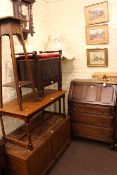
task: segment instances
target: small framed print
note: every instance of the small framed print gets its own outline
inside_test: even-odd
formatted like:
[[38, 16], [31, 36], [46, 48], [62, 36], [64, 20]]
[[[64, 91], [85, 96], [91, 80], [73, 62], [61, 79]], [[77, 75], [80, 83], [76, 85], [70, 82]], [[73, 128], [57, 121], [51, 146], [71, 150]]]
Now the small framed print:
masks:
[[103, 1], [105, 2], [102, 2], [90, 5], [89, 6], [85, 6], [85, 13], [86, 23], [87, 25], [91, 25], [101, 23], [107, 22], [109, 21], [108, 8], [108, 1]]
[[103, 24], [103, 25], [87, 26], [86, 29], [86, 44], [92, 45], [91, 44], [93, 45], [98, 44], [104, 44], [108, 43], [108, 39], [109, 41], [108, 36], [108, 26], [107, 24]]
[[102, 48], [98, 49], [100, 48], [96, 49], [87, 49], [87, 66], [92, 67], [107, 67], [108, 65], [108, 49], [106, 48], [100, 49]]

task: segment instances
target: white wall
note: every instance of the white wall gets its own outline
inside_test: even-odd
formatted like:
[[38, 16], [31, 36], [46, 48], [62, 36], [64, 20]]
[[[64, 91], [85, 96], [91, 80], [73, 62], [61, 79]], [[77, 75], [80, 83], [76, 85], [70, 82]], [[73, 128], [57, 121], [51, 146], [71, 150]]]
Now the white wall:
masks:
[[[75, 0], [72, 1], [68, 0], [57, 0], [52, 3], [48, 3], [50, 24], [49, 31], [50, 33], [55, 32], [62, 33], [73, 50], [74, 54], [74, 56], [77, 58], [73, 61], [64, 61], [63, 64], [63, 87], [68, 90], [70, 81], [75, 78], [91, 78], [92, 74], [92, 73], [96, 72], [113, 71], [117, 72], [117, 51], [116, 53], [117, 45], [117, 16], [116, 18], [117, 1], [115, 0], [108, 0], [109, 16], [109, 44], [95, 45], [86, 45], [85, 22], [84, 7], [98, 2], [103, 2], [99, 0], [85, 0], [81, 1]], [[88, 48], [108, 48], [108, 67], [103, 68], [97, 67], [99, 68], [95, 68], [87, 67], [87, 63], [86, 50]]]
[[[33, 11], [34, 27], [35, 33], [33, 37], [29, 36], [25, 43], [26, 43], [27, 51], [31, 51], [35, 50], [39, 51], [44, 49], [47, 43], [49, 34], [53, 32], [57, 32], [63, 35], [68, 46], [72, 51], [76, 59], [73, 61], [62, 61], [63, 83], [63, 88], [69, 90], [70, 81], [75, 78], [90, 78], [93, 72], [110, 71], [117, 72], [117, 51], [116, 53], [117, 47], [117, 19], [116, 15], [117, 5], [117, 0], [108, 0], [109, 8], [109, 44], [101, 45], [93, 45], [95, 46], [86, 45], [85, 36], [86, 38], [85, 31], [85, 25], [84, 6], [85, 6], [99, 2], [102, 0], [82, 0], [84, 1], [74, 0], [36, 0], [33, 7]], [[108, 67], [102, 68], [98, 68], [92, 67], [94, 68], [87, 67], [87, 63], [86, 50], [88, 48], [104, 48], [104, 47], [108, 48]], [[12, 79], [12, 69], [10, 55], [10, 51], [8, 39], [7, 37], [4, 37], [3, 42], [3, 80], [4, 82], [8, 81]], [[0, 0], [0, 4], [3, 4], [0, 8], [0, 17], [5, 16], [13, 15], [12, 4], [11, 0]], [[4, 93], [4, 102], [15, 97], [15, 91], [7, 88]], [[8, 125], [8, 130], [11, 130], [13, 126], [18, 123], [13, 120], [6, 120]], [[18, 50], [20, 50], [19, 44], [16, 39], [15, 45]], [[10, 128], [10, 124], [12, 125]]]

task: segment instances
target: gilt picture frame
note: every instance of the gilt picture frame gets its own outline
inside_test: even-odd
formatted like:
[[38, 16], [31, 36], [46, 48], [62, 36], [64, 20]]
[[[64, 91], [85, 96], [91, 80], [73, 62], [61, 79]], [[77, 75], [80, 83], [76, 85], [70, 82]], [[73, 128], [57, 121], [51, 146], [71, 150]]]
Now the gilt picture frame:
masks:
[[99, 48], [95, 49], [87, 49], [87, 66], [90, 67], [107, 67], [108, 65], [108, 49], [106, 48]]
[[86, 6], [85, 7], [85, 14], [86, 24], [88, 25], [92, 25], [102, 23], [108, 22], [109, 20], [108, 4], [108, 1], [103, 1], [105, 2], [102, 2]]
[[104, 24], [102, 25], [88, 26], [86, 28], [86, 44], [90, 45], [101, 44], [107, 44], [109, 42], [108, 33], [108, 24]]

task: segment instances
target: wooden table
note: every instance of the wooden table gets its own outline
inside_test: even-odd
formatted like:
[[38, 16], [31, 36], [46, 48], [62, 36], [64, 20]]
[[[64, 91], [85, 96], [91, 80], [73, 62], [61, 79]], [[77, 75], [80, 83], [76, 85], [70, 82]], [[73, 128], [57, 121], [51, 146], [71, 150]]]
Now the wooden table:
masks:
[[[33, 99], [33, 94], [28, 94], [24, 96], [23, 95], [22, 104], [23, 111], [19, 110], [16, 99], [5, 104], [4, 104], [3, 108], [0, 108], [0, 117], [2, 132], [4, 141], [6, 142], [9, 141], [13, 143], [17, 144], [21, 146], [26, 147], [31, 150], [33, 149], [33, 145], [31, 139], [30, 122], [30, 121], [35, 115], [40, 114], [38, 113], [44, 110], [44, 109], [57, 101], [58, 101], [59, 107], [59, 113], [61, 113], [65, 114], [65, 90], [61, 91], [55, 90], [47, 90], [46, 88], [45, 93], [45, 94], [41, 101], [35, 101], [34, 97]], [[7, 116], [17, 118], [22, 120], [25, 122], [25, 126], [26, 130], [24, 134], [25, 135], [27, 135], [28, 143], [25, 142], [20, 139], [10, 137], [10, 135], [6, 135], [3, 121], [3, 117], [4, 117]], [[63, 110], [61, 110], [61, 98], [63, 101]]]

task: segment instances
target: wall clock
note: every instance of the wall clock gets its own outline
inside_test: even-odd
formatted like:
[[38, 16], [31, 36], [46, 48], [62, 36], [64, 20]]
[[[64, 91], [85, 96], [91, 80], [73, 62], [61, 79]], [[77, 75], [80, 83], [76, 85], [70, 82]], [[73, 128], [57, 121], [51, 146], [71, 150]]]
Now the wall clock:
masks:
[[33, 21], [32, 6], [35, 1], [36, 0], [12, 0], [13, 2], [13, 8], [14, 16], [22, 19], [26, 21], [24, 22], [23, 23], [23, 31], [24, 39], [26, 39], [29, 33], [33, 36], [34, 30]]

